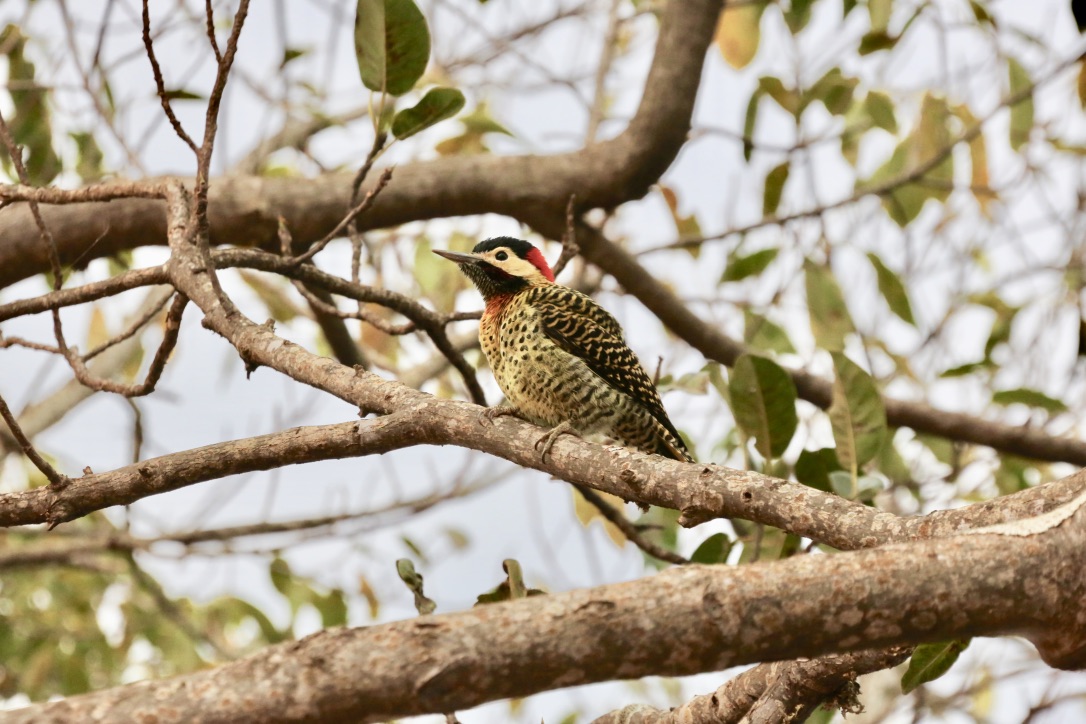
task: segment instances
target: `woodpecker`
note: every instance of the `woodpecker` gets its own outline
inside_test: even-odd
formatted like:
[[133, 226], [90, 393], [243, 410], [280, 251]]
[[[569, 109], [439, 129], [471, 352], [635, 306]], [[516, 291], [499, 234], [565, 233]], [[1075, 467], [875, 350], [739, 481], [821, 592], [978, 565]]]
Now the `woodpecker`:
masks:
[[553, 272], [540, 251], [526, 240], [498, 236], [478, 243], [470, 253], [433, 250], [437, 254], [456, 263], [482, 294], [485, 304], [479, 330], [481, 346], [508, 405], [489, 410], [488, 416], [511, 414], [551, 430], [536, 443], [543, 446], [543, 459], [561, 433], [612, 438], [630, 447], [684, 461], [693, 461], [663, 406], [657, 389], [625, 342], [622, 330], [616, 319], [585, 294], [556, 283]]

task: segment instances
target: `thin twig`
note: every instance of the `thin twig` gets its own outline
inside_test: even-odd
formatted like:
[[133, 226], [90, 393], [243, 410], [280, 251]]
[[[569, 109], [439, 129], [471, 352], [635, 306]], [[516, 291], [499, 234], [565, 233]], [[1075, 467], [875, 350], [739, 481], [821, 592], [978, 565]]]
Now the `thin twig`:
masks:
[[[289, 262], [294, 265], [298, 265], [307, 262], [326, 247], [332, 240], [342, 235], [349, 225], [353, 225], [358, 216], [370, 208], [380, 193], [391, 179], [393, 172], [393, 166], [384, 169], [375, 186], [367, 192], [361, 201], [351, 209], [343, 219], [324, 237], [315, 243], [305, 252], [297, 256], [289, 257]], [[284, 249], [284, 254], [289, 253], [289, 249]]]
[[166, 89], [162, 72], [153, 48], [153, 42], [151, 37], [149, 0], [142, 0], [142, 37], [147, 56], [150, 62], [159, 98], [164, 111], [176, 134], [194, 153], [199, 154], [199, 150], [191, 137], [184, 129], [172, 108]]
[[213, 5], [212, 0], [206, 0], [205, 4], [206, 18], [206, 30], [209, 41], [217, 62], [222, 63], [222, 54], [219, 48], [215, 32], [213, 13]]
[[195, 185], [192, 195], [191, 218], [191, 229], [195, 234], [194, 240], [215, 293], [229, 313], [236, 307], [223, 290], [214, 266], [210, 249], [210, 229], [208, 215], [208, 198], [210, 167], [218, 125], [218, 115], [223, 95], [237, 50], [239, 38], [248, 12], [249, 0], [240, 0], [225, 51], [219, 59], [215, 81], [209, 97], [205, 117], [204, 135], [201, 146], [197, 151], [197, 169]]
[[130, 270], [119, 275], [100, 281], [48, 293], [40, 296], [22, 300], [16, 300], [0, 306], [0, 322], [21, 316], [41, 313], [117, 295], [125, 291], [141, 287], [166, 284], [168, 280], [165, 268], [161, 266]]
[[562, 251], [559, 258], [552, 269], [556, 278], [560, 274], [571, 260], [576, 257], [579, 252], [579, 247], [576, 240], [575, 207], [576, 196], [571, 194], [566, 207], [566, 224], [565, 231], [561, 239]]
[[26, 456], [39, 471], [43, 473], [53, 487], [64, 488], [70, 481], [67, 476], [59, 472], [37, 452], [30, 440], [25, 435], [21, 427], [2, 396], [0, 396], [0, 413], [13, 436]]
[[6, 202], [23, 201], [57, 205], [107, 201], [134, 198], [165, 199], [165, 187], [161, 184], [142, 181], [113, 183], [97, 184], [70, 190], [51, 187], [37, 187], [20, 184], [0, 184], [0, 198]]
[[56, 346], [39, 343], [19, 337], [6, 337], [0, 330], [0, 349], [11, 347], [19, 347], [54, 354], [61, 354], [60, 349]]

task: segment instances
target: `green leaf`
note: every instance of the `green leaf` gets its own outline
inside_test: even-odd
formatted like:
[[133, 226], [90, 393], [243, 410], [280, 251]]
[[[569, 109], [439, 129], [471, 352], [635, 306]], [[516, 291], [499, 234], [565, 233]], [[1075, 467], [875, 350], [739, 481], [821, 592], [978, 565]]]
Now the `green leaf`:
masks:
[[854, 91], [859, 82], [857, 78], [845, 77], [839, 67], [834, 67], [828, 71], [805, 92], [802, 104], [802, 109], [814, 101], [822, 102], [828, 111], [835, 115], [843, 115], [851, 105]]
[[711, 535], [702, 542], [690, 557], [691, 562], [702, 564], [721, 564], [726, 563], [729, 554], [733, 546], [733, 542], [724, 532]]
[[309, 49], [289, 48], [285, 48], [279, 68], [281, 69], [291, 62], [305, 55], [309, 52]]
[[104, 156], [93, 134], [84, 132], [70, 132], [70, 137], [75, 141], [78, 153], [78, 159], [76, 167], [76, 172], [85, 183], [90, 183], [98, 180], [104, 175], [103, 164]]
[[884, 442], [874, 463], [876, 469], [888, 478], [893, 484], [902, 485], [912, 482], [912, 472], [894, 444], [893, 430], [889, 430], [885, 437]]
[[1030, 488], [1038, 482], [1039, 472], [1034, 461], [1008, 454], [1000, 454], [1000, 467], [995, 471], [994, 480], [1001, 495], [1009, 495]]
[[868, 253], [868, 258], [876, 270], [879, 290], [893, 313], [911, 325], [916, 326], [908, 295], [904, 285], [898, 276], [884, 264], [880, 258], [874, 253]]
[[977, 361], [963, 364], [946, 370], [939, 374], [939, 378], [952, 378], [966, 376], [979, 371], [991, 369], [993, 365], [989, 359]]
[[839, 351], [832, 354], [836, 374], [833, 387], [833, 397], [829, 415], [837, 450], [837, 456], [843, 467], [856, 480], [860, 467], [875, 457], [879, 452], [887, 432], [887, 425], [883, 402], [873, 378]]
[[948, 671], [961, 654], [969, 645], [971, 639], [966, 639], [940, 643], [924, 644], [916, 647], [910, 660], [908, 667], [901, 680], [902, 692], [907, 695], [921, 685], [939, 678]]
[[405, 139], [426, 129], [445, 119], [452, 117], [462, 109], [465, 103], [463, 92], [452, 88], [440, 87], [429, 90], [415, 106], [397, 112], [392, 122], [391, 131], [397, 139]]
[[760, 21], [768, 2], [759, 2], [732, 7], [729, 3], [719, 16], [714, 38], [714, 42], [724, 59], [732, 68], [741, 69], [747, 66], [753, 59], [757, 52], [760, 40]]
[[436, 603], [424, 595], [423, 584], [423, 576], [415, 571], [414, 564], [408, 559], [397, 559], [396, 564], [397, 574], [412, 592], [414, 596], [414, 604], [419, 615], [428, 615], [436, 609]]
[[417, 544], [409, 537], [405, 535], [401, 535], [400, 539], [404, 546], [422, 562], [427, 564], [428, 558], [418, 544]]
[[398, 96], [410, 91], [425, 71], [430, 53], [430, 34], [425, 18], [413, 0], [357, 0], [354, 40], [356, 57], [362, 82], [369, 90]]
[[887, 94], [875, 91], [869, 91], [865, 97], [863, 106], [874, 125], [893, 134], [897, 133], [898, 129], [893, 102]]
[[[1018, 151], [1028, 140], [1034, 124], [1034, 104], [1033, 95], [1031, 92], [1027, 98], [1011, 106], [1010, 111], [1010, 124], [1009, 131], [1010, 145], [1013, 150]], [[1009, 90], [1012, 96], [1024, 91], [1032, 85], [1032, 81], [1027, 71], [1015, 58], [1009, 57], [1008, 64]]]
[[811, 15], [811, 7], [814, 0], [792, 0], [784, 13], [784, 18], [789, 28], [790, 32], [794, 35], [800, 32], [809, 22]]
[[761, 88], [756, 88], [749, 100], [745, 114], [743, 136], [743, 156], [745, 161], [749, 162], [751, 158], [753, 150], [753, 139], [760, 102], [764, 94]]
[[785, 354], [795, 354], [796, 351], [784, 329], [764, 316], [745, 308], [744, 313], [744, 342], [753, 349]]
[[765, 179], [763, 199], [763, 216], [770, 216], [775, 214], [782, 198], [783, 189], [788, 177], [790, 169], [790, 163], [785, 161], [769, 171]]
[[[454, 309], [457, 294], [470, 284], [456, 266], [432, 253], [430, 244], [428, 239], [420, 237], [416, 245], [413, 270], [416, 283], [424, 296], [432, 301], [436, 310], [443, 313], [450, 312]], [[455, 235], [450, 237], [449, 249], [455, 251], [470, 251], [472, 240], [465, 236]], [[467, 242], [466, 249], [463, 243]]]
[[207, 97], [202, 94], [184, 89], [168, 89], [162, 94], [166, 99], [171, 101], [184, 100], [205, 100]]
[[992, 396], [993, 403], [1004, 406], [1008, 406], [1012, 404], [1021, 404], [1042, 409], [1050, 413], [1055, 414], [1068, 411], [1066, 404], [1061, 401], [1048, 396], [1036, 390], [1025, 388], [1018, 388], [995, 392]]
[[744, 354], [736, 361], [729, 382], [730, 403], [737, 423], [745, 433], [755, 439], [758, 451], [766, 459], [780, 457], [788, 446], [795, 432], [798, 422], [795, 407], [797, 392], [790, 375], [773, 361], [756, 355]]
[[[35, 77], [36, 67], [24, 55], [27, 39], [17, 25], [7, 25], [0, 34], [0, 47], [6, 55], [8, 76], [6, 86], [12, 102], [14, 113], [8, 117], [8, 124], [14, 141], [23, 147], [25, 168], [31, 184], [44, 186], [50, 183], [62, 169], [61, 162], [53, 147], [53, 134], [47, 88], [38, 85]], [[0, 158], [11, 176], [15, 174], [6, 148], [0, 143]]]
[[466, 132], [475, 134], [498, 133], [512, 137], [514, 134], [490, 115], [488, 106], [485, 102], [481, 102], [469, 113], [462, 116], [457, 120], [465, 126]]
[[981, 3], [976, 0], [970, 0], [970, 6], [973, 12], [975, 18], [978, 24], [987, 24], [996, 27], [996, 22], [987, 9]]
[[816, 342], [821, 348], [831, 351], [841, 351], [844, 347], [846, 335], [856, 330], [846, 305], [843, 294], [829, 267], [818, 266], [809, 260], [805, 260], [804, 265], [806, 293], [811, 326]]
[[347, 624], [348, 609], [346, 600], [342, 591], [335, 589], [325, 595], [313, 594], [310, 602], [320, 614], [323, 628], [329, 628], [339, 626], [343, 626]]
[[286, 561], [276, 556], [272, 561], [269, 567], [269, 574], [273, 585], [279, 593], [285, 596], [289, 593], [293, 580], [289, 565]]
[[829, 475], [833, 472], [841, 471], [841, 466], [834, 448], [823, 448], [815, 451], [802, 450], [794, 466], [794, 474], [799, 482], [810, 487], [826, 492], [832, 491]]
[[480, 605], [541, 595], [545, 595], [545, 591], [533, 588], [527, 588], [523, 580], [523, 575], [519, 562], [514, 559], [505, 559], [502, 565], [507, 577], [494, 589], [478, 596], [475, 605]]
[[781, 108], [793, 115], [797, 116], [802, 110], [801, 99], [795, 89], [786, 87], [780, 78], [773, 76], [764, 76], [759, 79], [759, 88], [767, 95], [779, 104]]
[[733, 282], [738, 281], [761, 274], [776, 257], [779, 251], [776, 247], [757, 251], [745, 256], [730, 258], [720, 281], [725, 282]]
[[900, 36], [891, 35], [883, 31], [873, 31], [864, 35], [861, 39], [858, 48], [859, 55], [864, 56], [883, 50], [888, 50], [893, 48], [900, 39]]

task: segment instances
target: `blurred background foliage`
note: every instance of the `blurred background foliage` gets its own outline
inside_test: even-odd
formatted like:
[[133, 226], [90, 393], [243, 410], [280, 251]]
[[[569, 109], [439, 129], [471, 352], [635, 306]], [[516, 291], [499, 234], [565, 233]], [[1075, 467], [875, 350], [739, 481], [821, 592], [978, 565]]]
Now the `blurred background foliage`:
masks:
[[[882, 394], [1043, 430], [1052, 436], [1081, 435], [1086, 164], [1086, 63], [1066, 4], [972, 0], [734, 0], [721, 15], [687, 149], [646, 199], [591, 217], [704, 318], [750, 349], [730, 370], [700, 359], [595, 268], [575, 261], [563, 281], [594, 294], [616, 312], [700, 460], [754, 469], [907, 515], [992, 498], [1063, 476], [1073, 470], [888, 425]], [[357, 59], [367, 91], [358, 82], [349, 33], [355, 2], [277, 0], [255, 11], [228, 97], [214, 172], [300, 178], [358, 167], [379, 131], [394, 131], [381, 163], [449, 156], [566, 151], [617, 134], [636, 106], [661, 4], [650, 0], [520, 4], [455, 0], [420, 2], [430, 64], [415, 26], [407, 77], [373, 81], [375, 59]], [[12, 704], [178, 673], [235, 658], [310, 630], [384, 618], [383, 604], [408, 586], [421, 613], [427, 600], [419, 573], [381, 561], [393, 583], [360, 575], [352, 588], [298, 575], [283, 551], [324, 536], [348, 536], [362, 550], [365, 534], [516, 476], [460, 471], [454, 484], [352, 513], [148, 535], [125, 514], [95, 514], [56, 530], [0, 533], [0, 694]], [[138, 4], [125, 0], [77, 3], [0, 3], [5, 113], [35, 184], [81, 185], [102, 180], [190, 170], [157, 104], [139, 37]], [[431, 247], [466, 250], [491, 233], [520, 233], [557, 256], [557, 245], [489, 216], [411, 224], [336, 242], [319, 263], [363, 283], [407, 293], [440, 313], [477, 310], [478, 300], [456, 268], [430, 254]], [[869, 722], [894, 713], [918, 720], [1006, 721], [992, 707], [1002, 682], [1018, 675], [978, 657], [943, 689], [919, 686], [949, 668], [965, 645], [949, 642], [904, 676], [909, 698], [869, 686]], [[739, 565], [808, 551], [810, 542], [742, 520], [680, 531], [674, 510], [625, 511], [654, 542], [701, 562]], [[465, 397], [464, 383], [422, 336], [399, 329], [405, 320], [383, 306], [361, 305], [346, 326], [371, 368], [442, 396]], [[172, 101], [183, 121], [201, 118], [211, 75], [200, 2], [155, 7], [155, 31]], [[280, 601], [270, 609], [243, 594], [191, 599], [160, 584], [148, 560], [256, 555]], [[274, 319], [287, 336], [331, 356], [314, 308], [287, 281], [259, 271], [222, 273], [250, 317]], [[467, 525], [419, 543], [405, 527], [399, 551], [421, 569], [477, 543]], [[141, 306], [101, 303], [86, 320], [86, 347], [93, 348], [154, 308], [150, 295]], [[1083, 688], [1024, 659], [1020, 669], [1048, 686], [1028, 702], [1038, 712], [1083, 705]], [[497, 587], [471, 591], [482, 602], [531, 593], [520, 566], [493, 549], [486, 564]], [[111, 375], [135, 380], [159, 328], [155, 322], [102, 363]], [[800, 398], [788, 369], [800, 368], [835, 380], [828, 412]], [[155, 260], [154, 250], [137, 250], [69, 273], [87, 281]], [[567, 510], [585, 528], [598, 521], [614, 547], [627, 545], [622, 532], [577, 495]], [[1, 477], [5, 490], [42, 485], [37, 472], [9, 453]], [[86, 396], [58, 399], [33, 395], [21, 417], [51, 400], [60, 407], [34, 433], [55, 425]], [[454, 345], [485, 368], [470, 322], [449, 327]], [[673, 681], [633, 684], [673, 703], [686, 698]], [[215, 2], [215, 26], [229, 28], [233, 3]], [[135, 406], [134, 460], [145, 435]], [[506, 715], [539, 720], [513, 701]], [[565, 721], [586, 721], [575, 699]], [[537, 569], [528, 581], [560, 581]], [[483, 371], [490, 403], [499, 395]], [[646, 555], [641, 571], [662, 565]]]

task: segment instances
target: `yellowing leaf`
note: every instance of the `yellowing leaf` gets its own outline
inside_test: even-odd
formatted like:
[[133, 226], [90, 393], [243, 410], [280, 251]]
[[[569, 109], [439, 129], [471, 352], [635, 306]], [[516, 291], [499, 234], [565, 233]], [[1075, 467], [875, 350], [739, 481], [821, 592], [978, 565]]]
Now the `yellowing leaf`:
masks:
[[[586, 529], [593, 520], [599, 520], [608, 538], [619, 548], [625, 547], [627, 539], [620, 529], [604, 517], [597, 507], [585, 499], [576, 488], [573, 488], [574, 510], [576, 517]], [[596, 495], [600, 497], [621, 515], [623, 511], [625, 503], [621, 498], [607, 493], [596, 491]]]
[[746, 67], [756, 54], [760, 40], [760, 21], [767, 3], [758, 3], [754, 4], [745, 4], [734, 7], [726, 6], [719, 16], [714, 41], [724, 59], [732, 68], [739, 69]]
[[376, 619], [380, 611], [380, 602], [374, 590], [366, 578], [360, 575], [358, 581], [358, 588], [359, 592], [365, 599], [367, 603], [369, 612], [371, 619]]
[[110, 337], [108, 326], [104, 314], [98, 305], [93, 305], [90, 320], [88, 326], [86, 342], [87, 347], [86, 351], [92, 350], [107, 341]]
[[[661, 185], [660, 190], [670, 210], [677, 233], [680, 239], [687, 239], [696, 238], [701, 236], [700, 226], [694, 214], [682, 215], [679, 211], [679, 204], [677, 196], [673, 189], [667, 186]], [[688, 250], [696, 259], [700, 254], [700, 246], [693, 246]]]
[[265, 305], [271, 317], [277, 322], [286, 323], [303, 314], [302, 310], [289, 296], [289, 285], [277, 277], [267, 277], [259, 273], [245, 270], [239, 270], [239, 275], [245, 283]]
[[871, 30], [877, 33], [886, 31], [888, 27], [892, 12], [892, 0], [868, 0], [868, 7], [870, 20]]
[[[1013, 150], [1018, 151], [1028, 140], [1034, 124], [1034, 104], [1032, 92], [1027, 98], [1011, 106], [1010, 131], [1010, 145]], [[1008, 72], [1010, 92], [1012, 96], [1024, 92], [1032, 85], [1032, 81], [1028, 73], [1020, 63], [1014, 58], [1008, 58]]]
[[[989, 174], [986, 141], [982, 130], [969, 143], [971, 166], [971, 190], [985, 216], [990, 216], [990, 204], [998, 198], [995, 193], [989, 186]], [[969, 129], [977, 126], [977, 120], [969, 108], [964, 104], [954, 107], [954, 113], [961, 121], [964, 128]]]
[[1086, 110], [1086, 62], [1080, 63], [1079, 72], [1077, 80], [1077, 89], [1080, 103], [1084, 110]]
[[879, 190], [886, 211], [899, 225], [905, 226], [917, 218], [926, 200], [933, 199], [943, 202], [949, 196], [953, 182], [953, 155], [950, 148], [951, 134], [948, 125], [950, 113], [945, 100], [927, 93], [923, 100], [919, 119], [912, 131], [895, 149], [890, 157], [861, 187]]

